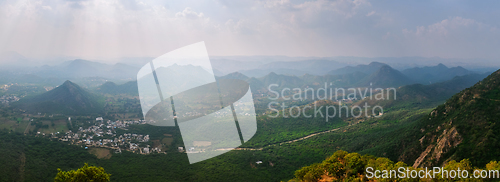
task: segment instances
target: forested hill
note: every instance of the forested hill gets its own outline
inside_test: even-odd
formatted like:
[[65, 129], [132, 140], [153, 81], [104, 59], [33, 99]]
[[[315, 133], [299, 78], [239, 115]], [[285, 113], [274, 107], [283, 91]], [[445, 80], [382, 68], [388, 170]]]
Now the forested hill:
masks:
[[18, 108], [32, 112], [67, 114], [80, 114], [95, 113], [102, 112], [104, 105], [104, 99], [87, 91], [76, 84], [70, 81], [66, 81], [61, 85], [49, 91], [42, 94], [24, 98], [17, 102], [12, 105], [13, 107]]
[[[475, 168], [500, 169], [496, 162], [500, 160], [500, 136], [500, 126], [497, 121], [500, 116], [500, 70], [493, 73], [471, 87], [461, 91], [436, 108], [419, 120], [412, 121], [407, 123], [401, 121], [401, 128], [385, 133], [393, 137], [392, 143], [377, 143], [382, 147], [389, 144], [395, 151], [386, 151], [383, 156], [387, 156], [393, 160], [365, 155], [340, 151], [320, 163], [307, 166], [295, 172], [295, 177], [292, 181], [319, 181], [354, 180], [367, 180], [365, 170], [369, 166], [381, 169], [394, 169], [398, 167], [422, 168], [424, 167], [443, 166], [451, 168], [471, 169]], [[375, 148], [361, 152], [363, 153], [376, 153]], [[381, 137], [387, 140], [387, 136]], [[396, 160], [401, 162], [392, 162]]]
[[123, 94], [133, 96], [138, 96], [138, 94], [137, 81], [130, 81], [123, 84], [118, 85], [113, 82], [107, 82], [95, 89], [95, 91], [99, 93], [106, 94], [116, 95]]
[[430, 113], [427, 117], [422, 119], [421, 129], [423, 136], [415, 143], [419, 143], [415, 149], [420, 153], [413, 166], [431, 166], [440, 165], [445, 162], [454, 159], [458, 159], [469, 158], [474, 165], [483, 165], [492, 160], [500, 160], [500, 124], [498, 118], [500, 118], [500, 69], [473, 86], [456, 94], [444, 104], [439, 106]]

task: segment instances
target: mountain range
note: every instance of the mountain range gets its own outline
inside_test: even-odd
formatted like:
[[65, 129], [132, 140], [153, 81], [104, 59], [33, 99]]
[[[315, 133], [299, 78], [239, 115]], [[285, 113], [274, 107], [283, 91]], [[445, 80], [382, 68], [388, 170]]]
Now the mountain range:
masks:
[[404, 85], [409, 85], [414, 83], [414, 81], [396, 70], [387, 65], [384, 65], [380, 67], [380, 68], [370, 75], [365, 77], [365, 78], [356, 84], [359, 86], [371, 86], [387, 88], [388, 87], [396, 87]]
[[305, 74], [301, 76], [287, 75], [279, 74], [272, 72], [262, 77], [253, 79], [249, 78], [243, 73], [235, 72], [219, 78], [224, 79], [224, 78], [239, 79], [245, 80], [250, 83], [251, 89], [266, 91], [268, 86], [271, 84], [279, 84], [278, 88], [285, 88], [320, 87], [324, 87], [324, 83], [326, 83], [330, 86], [341, 87], [366, 87], [370, 86], [377, 87], [399, 87], [399, 86], [412, 84], [416, 82], [406, 76], [397, 70], [396, 70], [385, 64], [379, 63], [372, 63], [369, 65], [360, 65], [356, 67], [346, 67], [347, 70], [342, 71], [345, 74], [329, 74], [320, 76], [308, 74]]
[[221, 76], [225, 73], [239, 72], [244, 74], [250, 77], [262, 77], [272, 72], [279, 74], [294, 76], [300, 76], [306, 74], [323, 75], [332, 70], [333, 69], [340, 68], [347, 65], [347, 64], [328, 59], [314, 59], [291, 61], [275, 61], [271, 62], [259, 61], [250, 61], [246, 62], [224, 59], [216, 59], [211, 61], [213, 69], [221, 72], [216, 76]]
[[361, 64], [356, 66], [348, 66], [329, 71], [327, 74], [334, 75], [338, 75], [354, 73], [359, 72], [367, 74], [373, 74], [383, 66], [387, 66], [386, 64], [378, 62], [371, 62], [370, 64], [366, 65]]
[[402, 86], [396, 89], [396, 100], [393, 99], [394, 97], [393, 93], [386, 99], [378, 101], [376, 100], [365, 100], [359, 101], [356, 105], [362, 106], [366, 102], [370, 105], [377, 105], [387, 109], [394, 110], [400, 109], [411, 110], [415, 110], [427, 108], [432, 108], [436, 107], [444, 102], [455, 94], [463, 90], [472, 86], [487, 77], [490, 74], [468, 74], [470, 75], [459, 76], [447, 81], [435, 83], [428, 85], [418, 84], [414, 84]]
[[134, 80], [139, 69], [135, 67], [119, 63], [111, 65], [84, 60], [78, 59], [77, 60], [67, 61], [59, 65], [55, 66], [44, 66], [38, 69], [33, 70], [33, 74], [43, 77], [73, 78], [90, 77], [95, 77], [97, 76], [112, 79]]
[[456, 76], [461, 76], [473, 73], [473, 72], [466, 69], [460, 66], [449, 68], [445, 66], [446, 65], [440, 63], [436, 66], [417, 67], [403, 70], [402, 73], [407, 76], [420, 83], [425, 84], [433, 83], [447, 80], [451, 79]]
[[[215, 75], [221, 77], [229, 73], [238, 72], [248, 77], [254, 77], [262, 81], [273, 74], [282, 75], [301, 78], [307, 75], [312, 75], [329, 77], [328, 75], [356, 75], [355, 78], [362, 77], [358, 75], [370, 76], [371, 77], [358, 80], [343, 80], [342, 86], [367, 86], [371, 83], [375, 82], [380, 86], [397, 86], [414, 83], [430, 84], [451, 79], [456, 76], [461, 76], [474, 73], [460, 66], [448, 68], [443, 63], [436, 66], [416, 67], [402, 70], [400, 75], [397, 70], [391, 68], [385, 67], [386, 72], [377, 72], [383, 67], [388, 65], [381, 62], [372, 62], [368, 64], [360, 64], [356, 66], [350, 66], [341, 61], [337, 61], [324, 58], [322, 59], [312, 59], [292, 61], [265, 61], [265, 59], [261, 59], [253, 61], [239, 61], [228, 59], [219, 58], [211, 61], [213, 70]], [[52, 66], [47, 65], [39, 67], [22, 70], [12, 71], [7, 74], [1, 74], [0, 82], [5, 83], [41, 83], [55, 86], [60, 84], [65, 80], [72, 80], [86, 87], [94, 87], [107, 81], [121, 82], [135, 80], [139, 67], [127, 65], [129, 64], [119, 63], [112, 65], [79, 59], [64, 62], [58, 65]], [[19, 60], [28, 60], [19, 54], [10, 53], [3, 57]], [[105, 81], [98, 80], [94, 83], [89, 83], [87, 79], [84, 81], [78, 81], [78, 79], [87, 78], [95, 78], [97, 77], [101, 78]], [[347, 79], [349, 76], [342, 76]], [[324, 77], [323, 80], [329, 80]]]
[[[449, 68], [441, 64], [433, 67], [427, 67], [408, 69], [401, 72], [392, 68], [384, 63], [374, 62], [367, 65], [349, 66], [331, 71], [327, 74], [321, 76], [307, 73], [300, 76], [280, 74], [272, 72], [262, 77], [251, 77], [239, 72], [235, 72], [222, 76], [216, 77], [219, 79], [238, 79], [248, 81], [253, 91], [259, 93], [268, 91], [267, 87], [271, 84], [278, 84], [280, 88], [289, 87], [289, 88], [318, 87], [322, 87], [325, 83], [330, 84], [335, 87], [366, 87], [370, 86], [375, 87], [396, 87], [418, 83], [428, 84], [429, 79], [442, 81], [449, 80], [456, 76], [471, 74], [472, 72], [459, 67]], [[77, 70], [75, 71], [49, 71], [53, 74], [59, 74], [63, 72], [72, 72], [71, 75], [76, 76], [92, 76], [87, 72], [107, 72], [112, 75], [115, 72], [131, 72], [135, 74], [128, 77], [136, 76], [134, 68], [123, 64], [109, 65], [82, 60], [75, 60], [56, 66], [62, 70]], [[115, 84], [104, 78], [94, 77], [82, 77], [87, 79], [72, 79], [77, 83], [86, 87], [92, 88], [100, 93], [137, 95], [137, 82], [132, 81], [122, 85]], [[192, 73], [203, 73], [206, 71], [192, 71], [198, 68], [189, 68], [177, 65], [172, 65], [178, 67], [162, 68], [158, 71], [159, 76], [173, 79], [164, 80], [164, 85], [183, 85], [183, 83], [178, 83], [172, 78], [183, 77], [193, 77]], [[49, 83], [57, 86], [61, 79], [54, 77], [47, 78], [31, 74], [27, 74], [13, 79], [15, 81], [30, 83]], [[55, 69], [55, 67], [49, 67], [46, 71]], [[424, 77], [420, 72], [427, 73]], [[105, 70], [116, 70], [110, 72]]]

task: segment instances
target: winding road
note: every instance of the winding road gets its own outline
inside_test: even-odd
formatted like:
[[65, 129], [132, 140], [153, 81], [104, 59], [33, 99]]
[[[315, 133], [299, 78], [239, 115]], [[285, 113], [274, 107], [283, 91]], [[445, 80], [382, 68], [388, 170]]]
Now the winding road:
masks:
[[330, 130], [314, 133], [300, 138], [283, 142], [280, 143], [267, 145], [263, 147], [259, 148], [241, 148], [239, 147], [232, 150], [262, 150], [262, 149], [267, 147], [281, 145], [289, 143], [292, 143], [303, 140], [310, 138], [314, 136], [323, 134], [328, 133], [339, 130], [339, 129], [352, 126], [357, 124], [360, 122], [356, 122], [356, 123], [341, 127]]

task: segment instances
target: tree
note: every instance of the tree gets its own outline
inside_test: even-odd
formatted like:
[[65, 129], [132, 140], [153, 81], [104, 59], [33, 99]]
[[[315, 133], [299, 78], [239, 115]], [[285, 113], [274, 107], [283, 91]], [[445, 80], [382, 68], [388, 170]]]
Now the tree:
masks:
[[106, 182], [110, 181], [110, 178], [111, 174], [106, 173], [102, 167], [90, 166], [86, 163], [85, 164], [85, 165], [77, 170], [65, 171], [60, 170], [62, 169], [58, 169], [58, 173], [53, 181], [58, 182]]

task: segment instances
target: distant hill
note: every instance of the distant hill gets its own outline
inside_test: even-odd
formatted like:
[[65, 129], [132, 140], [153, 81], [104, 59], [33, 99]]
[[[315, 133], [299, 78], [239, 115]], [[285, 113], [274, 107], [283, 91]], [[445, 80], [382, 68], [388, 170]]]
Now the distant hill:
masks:
[[241, 61], [233, 59], [223, 58], [213, 58], [215, 59], [210, 58], [213, 70], [218, 70], [213, 73], [217, 75], [217, 76], [221, 76], [225, 75], [229, 73], [237, 72], [241, 72], [241, 70], [257, 69], [259, 65], [265, 64], [263, 62], [259, 61]]
[[466, 75], [468, 74], [472, 74], [473, 72], [466, 69], [460, 66], [456, 67], [449, 68], [444, 65], [440, 63], [439, 65], [428, 67], [430, 66], [422, 67], [417, 67], [403, 70], [402, 73], [408, 77], [420, 83], [425, 84], [429, 84], [433, 83], [452, 79], [453, 77]]
[[117, 94], [124, 94], [134, 96], [138, 96], [138, 94], [137, 81], [130, 81], [123, 84], [119, 85], [118, 85], [113, 82], [107, 82], [95, 89], [95, 91], [99, 93], [116, 95]]
[[270, 73], [273, 72], [277, 74], [293, 76], [300, 76], [311, 72], [301, 70], [291, 69], [277, 68], [273, 68], [275, 69], [259, 69], [245, 70], [241, 70], [240, 72], [251, 77], [261, 77], [265, 76]]
[[254, 94], [259, 93], [267, 93], [269, 85], [274, 84], [279, 85], [273, 89], [290, 88], [300, 88], [304, 86], [308, 83], [301, 79], [300, 77], [277, 74], [273, 72], [270, 73], [265, 76], [258, 78], [252, 77], [250, 78], [245, 75], [238, 72], [236, 72], [217, 78], [220, 79], [235, 79], [244, 80], [248, 82]]
[[472, 86], [483, 79], [490, 74], [469, 74], [471, 75], [458, 76], [450, 80], [436, 83], [428, 85], [417, 84], [407, 85], [400, 87], [396, 89], [397, 99], [393, 100], [393, 94], [391, 93], [389, 99], [378, 101], [374, 100], [362, 101], [357, 105], [364, 105], [364, 102], [369, 102], [369, 105], [377, 105], [394, 110], [401, 109], [408, 109], [415, 110], [425, 108], [433, 108], [441, 104], [455, 94], [467, 88]]
[[63, 83], [65, 81], [62, 79], [51, 77], [42, 77], [32, 74], [23, 74], [21, 75], [10, 75], [3, 78], [7, 79], [7, 82], [14, 83], [22, 84], [25, 83], [37, 85], [50, 86], [57, 86]]
[[83, 89], [79, 86], [69, 81], [66, 81], [61, 85], [49, 91], [39, 95], [24, 98], [12, 104], [13, 107], [18, 108], [32, 112], [50, 113], [69, 114], [77, 114], [98, 113], [103, 112], [104, 100], [98, 96], [90, 93]]
[[311, 59], [303, 60], [306, 58], [302, 58], [302, 60], [279, 61], [270, 62], [258, 61], [238, 61], [222, 59], [218, 59], [212, 60], [213, 68], [224, 72], [229, 73], [237, 71], [250, 77], [263, 77], [272, 72], [278, 74], [294, 76], [300, 76], [305, 74], [322, 75], [326, 74], [330, 70], [339, 68], [347, 65], [347, 64], [328, 59]]
[[251, 89], [252, 89], [252, 93], [256, 94], [257, 93], [266, 93], [268, 91], [266, 86], [264, 86], [264, 85], [261, 81], [254, 77], [253, 77], [246, 80], [249, 84]]
[[[96, 88], [109, 81], [108, 80], [108, 79], [101, 77], [84, 77], [80, 78], [76, 78], [69, 80], [83, 88], [89, 89], [94, 88]], [[59, 84], [56, 84], [56, 86], [60, 84], [64, 82], [65, 81], [60, 81]]]
[[[280, 85], [275, 89], [290, 88], [301, 88], [310, 87], [315, 88], [324, 87], [325, 82], [330, 87], [366, 87], [371, 85], [373, 87], [380, 87], [384, 88], [391, 87], [397, 87], [405, 85], [410, 85], [418, 83], [405, 75], [389, 66], [382, 63], [374, 62], [368, 65], [359, 65], [354, 67], [345, 74], [329, 75], [323, 75], [321, 76], [309, 74], [305, 74], [301, 76], [285, 75], [272, 72], [262, 77], [253, 77], [249, 78], [244, 74], [236, 72], [217, 78], [222, 79], [240, 79], [249, 82], [253, 91], [267, 92], [269, 84], [276, 84]], [[454, 89], [451, 93], [445, 94], [448, 97], [457, 92], [468, 87], [463, 87], [463, 85], [470, 86], [486, 76], [483, 75], [474, 75], [462, 78], [458, 77], [457, 79], [451, 78], [447, 80], [451, 81], [454, 80], [453, 82], [459, 90]], [[425, 89], [437, 89], [445, 83], [438, 84], [431, 84], [434, 86]], [[445, 86], [449, 88], [454, 86]], [[469, 81], [473, 79], [473, 83]], [[373, 71], [375, 67], [377, 70]]]
[[32, 74], [42, 77], [51, 77], [71, 79], [77, 78], [88, 77], [102, 77], [112, 79], [119, 79], [130, 80], [134, 79], [139, 69], [139, 68], [120, 63], [112, 65], [85, 60], [79, 59], [67, 61], [59, 65], [53, 66], [43, 66], [32, 71]]
[[247, 80], [250, 78], [245, 75], [241, 73], [237, 72], [233, 72], [233, 73], [228, 74], [224, 76], [218, 77], [218, 79], [232, 79]]
[[325, 59], [309, 59], [311, 60], [297, 61], [279, 61], [266, 64], [259, 66], [259, 69], [272, 71], [278, 74], [282, 74], [299, 76], [307, 73], [317, 75], [323, 75], [330, 71], [334, 69], [340, 68], [346, 65], [345, 63], [341, 63], [333, 60]]
[[[319, 76], [307, 74], [299, 78], [303, 79], [308, 85], [312, 85], [312, 86], [316, 85], [322, 87], [324, 87], [325, 82], [326, 83], [330, 86], [337, 87], [343, 87], [354, 86], [363, 79], [367, 76], [367, 74], [359, 72], [355, 72], [357, 73], [352, 73], [340, 75], [327, 75]], [[332, 85], [329, 84], [331, 83]]]
[[[159, 84], [164, 95], [173, 95], [196, 87], [202, 85], [215, 81], [215, 76], [200, 66], [186, 65], [182, 65], [174, 64], [167, 67], [160, 67], [155, 70]], [[155, 89], [156, 85], [152, 87]], [[138, 81], [141, 83], [141, 80]]]
[[[301, 76], [285, 75], [272, 72], [263, 77], [257, 78], [254, 77], [245, 79], [244, 75], [237, 73], [233, 73], [219, 78], [229, 78], [246, 80], [254, 91], [269, 92], [268, 87], [272, 84], [277, 84], [278, 86], [272, 89], [280, 90], [284, 88], [304, 88], [308, 87], [313, 88], [323, 88], [326, 82], [327, 87], [363, 87], [370, 86], [371, 82], [373, 87], [396, 87], [409, 84], [413, 84], [414, 82], [398, 71], [393, 69], [389, 65], [382, 64], [382, 66], [376, 71], [369, 75], [364, 72], [356, 72], [339, 75], [322, 75], [322, 76], [307, 74]], [[372, 63], [373, 67], [378, 67], [379, 63]]]
[[364, 79], [357, 83], [358, 86], [370, 86], [372, 83], [372, 86], [377, 87], [396, 87], [404, 85], [407, 85], [415, 83], [415, 82], [404, 75], [400, 72], [394, 69], [387, 65], [382, 65], [377, 71], [370, 75], [364, 78]]
[[449, 98], [455, 94], [475, 84], [483, 79], [489, 75], [487, 74], [469, 74], [471, 75], [458, 76], [450, 80], [445, 81], [436, 83], [429, 85], [423, 85], [419, 84], [409, 85], [402, 87], [399, 92], [405, 94], [405, 96], [414, 98], [421, 97], [438, 100], [444, 100]]
[[280, 75], [273, 72], [272, 72], [265, 76], [266, 77], [259, 78], [259, 82], [260, 80], [266, 88], [266, 90], [268, 86], [272, 84], [276, 84], [279, 86], [276, 88], [292, 88], [301, 87], [305, 84], [303, 80], [298, 77], [294, 76], [292, 76]]
[[27, 65], [31, 65], [32, 62], [30, 61], [25, 57], [16, 52], [12, 51], [7, 51], [9, 52], [1, 52], [0, 55], [0, 65], [1, 65], [0, 69], [6, 69], [17, 68], [22, 68], [22, 67], [26, 68]]
[[333, 70], [328, 72], [327, 74], [334, 75], [338, 75], [349, 74], [359, 72], [364, 73], [369, 75], [370, 74], [374, 73], [378, 70], [383, 66], [387, 66], [386, 64], [378, 62], [371, 62], [370, 64], [366, 65], [349, 66]]
[[217, 77], [218, 80], [225, 79], [234, 79], [243, 80], [247, 82], [252, 90], [252, 93], [256, 94], [259, 93], [263, 93], [267, 92], [267, 87], [265, 87], [263, 83], [259, 80], [257, 78], [253, 77], [250, 78], [243, 74], [239, 72], [234, 72], [223, 76]]

